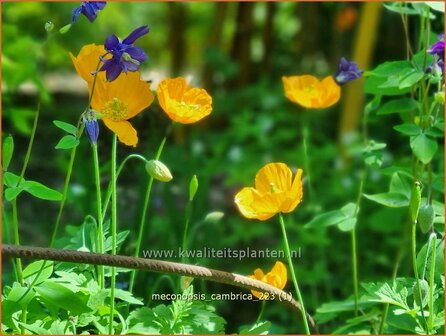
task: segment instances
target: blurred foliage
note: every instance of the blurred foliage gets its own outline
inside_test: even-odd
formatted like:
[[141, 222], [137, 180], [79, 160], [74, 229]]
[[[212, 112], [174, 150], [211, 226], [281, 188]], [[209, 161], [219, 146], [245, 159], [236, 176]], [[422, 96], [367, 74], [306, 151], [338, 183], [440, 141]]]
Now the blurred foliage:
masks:
[[[330, 210], [335, 217], [340, 215], [344, 206], [356, 200], [362, 175], [366, 174], [363, 199], [356, 220], [360, 281], [366, 282], [364, 294], [385, 292], [392, 298], [399, 291], [389, 283], [398, 249], [409, 242], [404, 234], [407, 215], [408, 193], [399, 193], [404, 206], [387, 207], [390, 193], [410, 184], [413, 178], [411, 151], [422, 161], [433, 163], [433, 197], [436, 202], [436, 217], [441, 217], [444, 188], [444, 157], [443, 134], [444, 122], [432, 127], [432, 133], [410, 141], [413, 129], [391, 127], [409, 123], [416, 103], [406, 95], [424, 76], [393, 80], [383, 91], [381, 86], [389, 77], [384, 61], [404, 60], [406, 56], [402, 44], [404, 34], [398, 14], [390, 10], [383, 13], [373, 64], [365, 85], [368, 105], [363, 110], [368, 143], [364, 143], [360, 129], [348, 139], [348, 161], [341, 154], [338, 141], [339, 106], [322, 111], [306, 111], [286, 101], [280, 79], [282, 75], [310, 73], [323, 76], [336, 72], [337, 57], [350, 54], [355, 21], [338, 29], [335, 20], [343, 9], [360, 12], [361, 4], [331, 3], [311, 3], [315, 17], [305, 18], [307, 5], [289, 2], [276, 4], [271, 45], [264, 44], [264, 23], [268, 13], [266, 3], [253, 3], [249, 65], [251, 70], [249, 81], [242, 85], [235, 84], [241, 70], [240, 62], [230, 55], [236, 29], [237, 3], [228, 3], [219, 43], [212, 40], [218, 3], [183, 3], [184, 21], [178, 31], [173, 25], [169, 3], [110, 2], [93, 25], [83, 17], [65, 34], [46, 35], [44, 23], [51, 20], [57, 29], [71, 22], [71, 11], [76, 3], [10, 2], [2, 4], [2, 135], [14, 134], [14, 152], [8, 171], [18, 173], [22, 164], [38, 99], [42, 102], [41, 115], [26, 182], [38, 181], [57, 190], [62, 189], [68, 162], [68, 151], [55, 148], [63, 133], [52, 123], [55, 118], [75, 125], [87, 101], [86, 88], [78, 95], [47, 90], [44, 75], [49, 73], [63, 76], [74, 71], [67, 52], [76, 54], [84, 44], [101, 43], [112, 32], [123, 38], [136, 27], [147, 23], [152, 31], [137, 43], [150, 57], [141, 69], [161, 78], [170, 75], [174, 58], [181, 57], [181, 75], [190, 77], [193, 83], [204, 83], [208, 74], [214, 109], [211, 116], [197, 125], [175, 126], [161, 159], [169, 168], [174, 178], [170, 184], [155, 183], [143, 249], [176, 249], [180, 246], [191, 176], [197, 175], [199, 186], [193, 204], [189, 248], [205, 247], [241, 249], [248, 247], [282, 249], [281, 232], [276, 218], [267, 222], [249, 221], [238, 215], [233, 202], [234, 194], [243, 186], [252, 185], [255, 174], [263, 164], [273, 161], [287, 162], [293, 168], [305, 166], [301, 131], [304, 117], [308, 119], [310, 134], [309, 150], [314, 193], [310, 198], [305, 187], [303, 204], [286, 218], [292, 249], [302, 249], [302, 258], [296, 262], [299, 281], [308, 310], [322, 323], [319, 332], [370, 332], [376, 329], [363, 329], [365, 321], [374, 320], [380, 307], [361, 297], [360, 308], [368, 309], [368, 319], [343, 322], [353, 309], [350, 246], [350, 236], [330, 224], [311, 225]], [[66, 236], [57, 246], [77, 246], [79, 230], [87, 226], [85, 216], [96, 213], [93, 170], [89, 143], [84, 136], [79, 146], [61, 229]], [[127, 164], [119, 181], [119, 229], [123, 234], [120, 254], [133, 254], [148, 177], [144, 165], [135, 160]], [[23, 244], [47, 246], [58, 206], [23, 193], [20, 204], [21, 240]], [[153, 158], [169, 122], [158, 106], [154, 104], [134, 120], [141, 142], [136, 150], [119, 146], [119, 161], [135, 151], [149, 159]], [[241, 301], [237, 303], [222, 301], [213, 303], [219, 315], [227, 321], [226, 334], [240, 331], [239, 326], [255, 320], [261, 304]], [[245, 327], [244, 331], [280, 333], [296, 330], [296, 317], [278, 303], [268, 303], [264, 316], [273, 324]], [[195, 259], [192, 263], [249, 275], [258, 267], [269, 268], [275, 260], [246, 259], [239, 263], [229, 259]], [[98, 144], [104, 191], [109, 177], [111, 139], [106, 128], [102, 126]], [[139, 320], [141, 314], [170, 314], [165, 305], [152, 308], [138, 308], [128, 317], [129, 331], [159, 332]], [[161, 276], [141, 272], [136, 283], [136, 297], [150, 301], [150, 288]], [[204, 310], [210, 320], [217, 321], [216, 330], [205, 329], [195, 320], [178, 321], [183, 326], [197, 325], [200, 332], [222, 331], [219, 317], [198, 302], [179, 308]], [[12, 241], [10, 206], [3, 204], [3, 241]], [[409, 17], [411, 43], [419, 43], [420, 17], [413, 12]], [[429, 45], [444, 29], [444, 17], [433, 11], [432, 29]], [[194, 281], [195, 291], [224, 292], [231, 290], [222, 285]], [[53, 321], [27, 327], [31, 331], [49, 330], [60, 333], [68, 328]], [[75, 286], [89, 288], [89, 295], [100, 297], [90, 274]], [[403, 253], [398, 276], [411, 276], [409, 253]], [[184, 41], [184, 53], [175, 56], [171, 39], [176, 36]], [[214, 223], [205, 222], [206, 214], [221, 210], [226, 216]], [[392, 66], [390, 71], [414, 71], [408, 61], [398, 61], [400, 67]], [[3, 283], [13, 283], [13, 272], [3, 272]], [[404, 326], [390, 322], [395, 333], [409, 330]], [[162, 282], [157, 292], [171, 291], [168, 282]], [[119, 277], [119, 286], [126, 288], [128, 279], [125, 275]], [[303, 36], [310, 36], [313, 42], [302, 46]], [[270, 53], [268, 67], [262, 63], [266, 52]], [[332, 302], [344, 300], [345, 310]], [[314, 21], [319, 28], [308, 27], [308, 20]], [[430, 148], [432, 155], [424, 158], [425, 148]], [[162, 331], [176, 332], [180, 330], [173, 327]], [[77, 297], [67, 292], [67, 300]], [[36, 91], [25, 89], [30, 84]]]

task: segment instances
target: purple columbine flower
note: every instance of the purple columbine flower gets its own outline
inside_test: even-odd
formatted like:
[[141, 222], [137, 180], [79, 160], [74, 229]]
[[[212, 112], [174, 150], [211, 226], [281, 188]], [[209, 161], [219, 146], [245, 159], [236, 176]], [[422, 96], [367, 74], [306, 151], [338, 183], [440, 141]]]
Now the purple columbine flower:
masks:
[[127, 71], [134, 72], [138, 70], [141, 62], [145, 61], [147, 57], [146, 53], [141, 48], [133, 46], [133, 44], [136, 40], [149, 32], [148, 26], [141, 26], [132, 32], [124, 39], [120, 42], [117, 36], [113, 34], [108, 36], [105, 41], [104, 46], [108, 53], [112, 54], [112, 58], [105, 60], [103, 65], [98, 71], [106, 71], [106, 77], [108, 81], [114, 81], [122, 72], [127, 73]]
[[106, 5], [106, 1], [83, 1], [85, 2], [81, 2], [80, 6], [74, 9], [73, 8], [73, 12], [72, 23], [76, 22], [80, 14], [84, 14], [88, 19], [91, 23], [92, 22], [96, 19], [98, 11], [103, 9]]
[[341, 85], [345, 84], [362, 76], [363, 72], [362, 70], [358, 68], [357, 64], [353, 61], [349, 61], [342, 57], [339, 62], [339, 65], [338, 72], [333, 76], [336, 82], [340, 85]]
[[439, 36], [438, 34], [439, 40], [440, 41], [435, 42], [428, 51], [430, 54], [438, 56], [440, 60], [444, 61], [445, 45], [444, 38], [444, 34], [440, 34]]
[[90, 110], [90, 114], [89, 112], [88, 115], [84, 120], [85, 124], [85, 128], [88, 136], [92, 145], [96, 145], [99, 134], [99, 126], [96, 118], [94, 114]]

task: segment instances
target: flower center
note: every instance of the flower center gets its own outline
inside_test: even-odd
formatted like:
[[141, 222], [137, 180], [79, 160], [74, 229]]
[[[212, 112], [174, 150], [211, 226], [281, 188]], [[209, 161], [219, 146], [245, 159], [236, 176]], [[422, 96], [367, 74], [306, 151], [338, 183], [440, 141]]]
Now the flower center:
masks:
[[119, 100], [119, 99], [116, 97], [106, 103], [102, 111], [102, 114], [113, 121], [118, 121], [127, 120], [129, 116], [129, 113], [128, 104]]
[[275, 193], [277, 190], [275, 187], [274, 183], [272, 182], [270, 182], [270, 191], [271, 193]]

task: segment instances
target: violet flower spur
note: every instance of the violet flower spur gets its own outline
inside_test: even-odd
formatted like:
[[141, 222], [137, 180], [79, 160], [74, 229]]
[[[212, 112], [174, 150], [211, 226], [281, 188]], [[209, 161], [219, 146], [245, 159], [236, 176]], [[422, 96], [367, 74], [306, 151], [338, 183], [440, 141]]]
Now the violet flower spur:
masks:
[[147, 55], [141, 48], [133, 46], [133, 44], [136, 40], [149, 32], [148, 26], [141, 26], [132, 32], [124, 39], [120, 42], [117, 36], [113, 34], [108, 36], [104, 44], [106, 51], [112, 55], [112, 58], [105, 60], [103, 65], [98, 71], [106, 71], [106, 77], [108, 81], [114, 81], [122, 72], [127, 73], [127, 71], [134, 72], [138, 70], [141, 63], [147, 59]]
[[349, 61], [342, 57], [339, 62], [339, 65], [338, 72], [333, 76], [337, 84], [341, 85], [345, 84], [362, 76], [363, 72], [362, 70], [358, 68], [357, 64], [353, 61]]
[[106, 5], [106, 1], [83, 1], [85, 2], [81, 2], [80, 6], [74, 9], [73, 10], [73, 14], [72, 21], [73, 23], [77, 21], [78, 17], [82, 14], [86, 16], [89, 21], [92, 22], [96, 19], [98, 11], [103, 9]]

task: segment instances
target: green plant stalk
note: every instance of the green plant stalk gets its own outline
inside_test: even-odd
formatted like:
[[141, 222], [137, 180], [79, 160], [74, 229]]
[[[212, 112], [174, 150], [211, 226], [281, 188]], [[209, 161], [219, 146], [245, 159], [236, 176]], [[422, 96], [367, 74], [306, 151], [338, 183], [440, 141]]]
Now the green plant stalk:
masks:
[[[67, 173], [65, 179], [64, 186], [62, 194], [62, 199], [60, 203], [58, 212], [53, 230], [51, 237], [49, 247], [53, 247], [57, 234], [65, 204], [67, 197], [68, 190], [74, 163], [75, 158], [77, 149], [78, 146], [71, 148], [70, 158]], [[79, 138], [82, 133], [84, 129], [84, 125], [82, 122], [79, 129], [77, 138]]]
[[358, 314], [358, 284], [357, 263], [357, 257], [356, 236], [356, 230], [354, 227], [351, 232], [352, 255], [352, 273], [354, 288], [354, 300], [355, 316], [359, 315]]
[[[146, 192], [139, 229], [137, 240], [137, 244], [134, 256], [138, 257], [140, 252], [143, 234], [144, 232], [144, 227], [146, 220], [149, 205], [150, 201], [151, 190], [153, 185], [154, 178], [150, 176]], [[155, 160], [159, 160], [164, 147], [173, 124], [170, 124], [166, 131], [166, 134], [163, 139], [156, 153]], [[132, 270], [130, 277], [129, 292], [133, 293], [133, 290], [136, 273], [136, 270]]]
[[257, 318], [255, 324], [258, 324], [260, 321], [263, 315], [266, 304], [266, 302], [267, 301], [263, 300], [262, 301], [261, 309]]
[[420, 299], [420, 308], [425, 328], [426, 333], [429, 334], [429, 330], [426, 318], [424, 314], [424, 310], [422, 306], [422, 294], [421, 289], [416, 261], [416, 220], [414, 220], [412, 226], [412, 263], [415, 279], [416, 277], [417, 289], [418, 287], [418, 292]]
[[[186, 212], [186, 219], [183, 233], [182, 244], [182, 250], [184, 254], [187, 248], [187, 239], [190, 221], [191, 216], [192, 212], [192, 200], [189, 200], [187, 205]], [[187, 261], [185, 254], [182, 255], [181, 262], [183, 263]]]
[[[22, 168], [17, 185], [18, 187], [24, 178], [26, 171], [30, 158], [38, 123], [40, 112], [40, 102], [37, 107], [36, 113], [34, 118], [33, 125], [30, 138], [25, 156], [24, 162]], [[13, 222], [14, 242], [16, 245], [20, 245], [19, 224], [18, 216], [17, 199], [18, 195], [12, 202]], [[22, 266], [21, 259], [17, 258], [16, 261], [16, 273], [17, 281], [24, 287], [23, 274], [23, 270]], [[21, 318], [21, 322], [25, 325], [27, 318], [27, 311], [25, 306], [22, 310]], [[22, 324], [21, 329], [21, 333], [24, 334], [26, 330]]]
[[[103, 238], [104, 240], [103, 225], [102, 207], [101, 196], [100, 173], [99, 168], [99, 162], [98, 155], [97, 144], [93, 144], [92, 147], [94, 167], [95, 176], [97, 207], [98, 229], [97, 236], [97, 240], [99, 253], [104, 253]], [[99, 265], [98, 268], [98, 281], [101, 289], [103, 289], [105, 281], [104, 274], [104, 270], [103, 266]]]
[[429, 309], [428, 328], [429, 326], [428, 332], [430, 331], [434, 332], [433, 327], [434, 305], [434, 290], [435, 282], [434, 284], [435, 270], [436, 246], [436, 236], [434, 232], [432, 235], [432, 251], [430, 267], [429, 286]]
[[308, 180], [308, 189], [309, 199], [311, 199], [313, 192], [311, 175], [311, 171], [310, 166], [311, 166], [309, 157], [308, 152], [309, 133], [308, 126], [308, 119], [306, 115], [306, 113], [305, 112], [303, 116], [302, 131], [303, 139], [304, 159], [304, 163], [307, 176]]
[[[357, 258], [357, 252], [356, 229], [356, 224], [351, 233], [351, 237], [352, 259], [352, 275], [354, 287], [354, 296], [355, 316], [359, 315], [358, 314], [358, 281]], [[356, 219], [358, 214], [362, 195], [363, 194], [364, 184], [367, 174], [367, 170], [364, 170], [360, 181], [358, 194], [355, 207], [355, 213]]]
[[149, 296], [147, 300], [147, 301], [149, 304], [152, 300], [153, 295], [158, 289], [160, 285], [163, 280], [167, 280], [168, 283], [173, 293], [174, 291], [175, 293], [176, 288], [175, 284], [171, 277], [171, 276], [165, 274], [159, 277], [158, 277], [154, 284], [151, 287], [150, 295]]
[[[112, 255], [116, 255], [116, 248], [117, 214], [117, 204], [116, 181], [116, 162], [117, 142], [117, 138], [116, 134], [113, 134], [112, 146], [111, 163], [111, 170], [112, 192], [112, 208], [111, 225]], [[113, 333], [113, 324], [115, 303], [114, 300], [116, 280], [116, 268], [112, 266], [111, 271], [111, 277], [110, 300], [110, 309], [109, 330], [109, 334], [112, 335]]]
[[[121, 173], [126, 163], [132, 158], [137, 158], [143, 161], [143, 162], [147, 162], [147, 161], [142, 155], [136, 154], [130, 154], [122, 161], [118, 168], [116, 175], [116, 179], [118, 180]], [[111, 198], [112, 193], [112, 189], [111, 185], [112, 185], [111, 181], [110, 181], [102, 210], [102, 221], [104, 221], [108, 207], [109, 202]]]
[[279, 220], [281, 227], [282, 232], [284, 241], [284, 245], [286, 254], [291, 275], [293, 283], [295, 288], [297, 299], [301, 306], [301, 311], [304, 324], [305, 332], [308, 335], [310, 335], [310, 332], [308, 323], [304, 304], [298, 284], [294, 269], [293, 263], [292, 263], [290, 250], [286, 230], [284, 220], [282, 214], [279, 214]]

